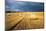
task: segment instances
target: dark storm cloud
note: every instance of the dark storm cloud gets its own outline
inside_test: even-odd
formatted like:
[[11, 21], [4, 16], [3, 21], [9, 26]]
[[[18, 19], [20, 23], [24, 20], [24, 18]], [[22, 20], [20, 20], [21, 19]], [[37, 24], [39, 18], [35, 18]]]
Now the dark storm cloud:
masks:
[[5, 6], [6, 4], [6, 11], [32, 11], [30, 12], [36, 11], [40, 11], [40, 12], [44, 10], [44, 4], [43, 3], [33, 2], [25, 2], [21, 1], [21, 3], [19, 0], [19, 2], [11, 0], [7, 0], [4, 2], [6, 2]]

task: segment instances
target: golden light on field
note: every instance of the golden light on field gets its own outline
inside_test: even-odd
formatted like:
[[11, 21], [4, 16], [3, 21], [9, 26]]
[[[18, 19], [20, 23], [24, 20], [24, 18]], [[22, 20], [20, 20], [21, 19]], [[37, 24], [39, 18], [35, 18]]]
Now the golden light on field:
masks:
[[[16, 13], [6, 13], [6, 29], [29, 29], [30, 28], [30, 29], [34, 29], [37, 28], [38, 29], [38, 28], [43, 28], [44, 27], [44, 15], [43, 15], [43, 12], [16, 12]], [[13, 26], [14, 28], [12, 28]], [[21, 21], [21, 22], [20, 21]], [[19, 22], [19, 23], [18, 22]], [[18, 23], [18, 24], [17, 23]], [[17, 25], [16, 24], [17, 24]], [[16, 25], [16, 26], [15, 25]]]
[[35, 18], [36, 14], [35, 16], [35, 13], [32, 13], [31, 16], [31, 18]]

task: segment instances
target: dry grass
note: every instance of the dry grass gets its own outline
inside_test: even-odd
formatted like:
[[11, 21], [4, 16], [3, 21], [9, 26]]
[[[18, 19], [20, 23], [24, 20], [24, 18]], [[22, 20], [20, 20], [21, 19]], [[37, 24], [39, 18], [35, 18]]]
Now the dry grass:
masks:
[[17, 26], [12, 29], [31, 29], [29, 28], [33, 29], [37, 28], [35, 29], [42, 28], [44, 27], [43, 23], [44, 25], [43, 16], [43, 12], [17, 12], [15, 13], [6, 13], [6, 29], [9, 29], [15, 25], [20, 21], [21, 21]]

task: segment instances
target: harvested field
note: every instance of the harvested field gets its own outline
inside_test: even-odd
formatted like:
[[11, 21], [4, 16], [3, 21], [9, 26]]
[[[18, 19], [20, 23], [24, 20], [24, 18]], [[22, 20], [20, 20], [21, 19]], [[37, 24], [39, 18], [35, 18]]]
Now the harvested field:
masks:
[[17, 12], [15, 13], [6, 13], [5, 15], [6, 19], [5, 17], [6, 21], [5, 23], [6, 25], [6, 30], [19, 30], [32, 29], [39, 29], [44, 28], [44, 19], [43, 15], [44, 17], [43, 12]]

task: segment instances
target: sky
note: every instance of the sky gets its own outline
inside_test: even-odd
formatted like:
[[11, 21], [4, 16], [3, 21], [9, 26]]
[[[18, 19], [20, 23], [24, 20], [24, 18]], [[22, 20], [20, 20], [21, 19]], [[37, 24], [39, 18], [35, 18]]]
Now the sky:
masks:
[[40, 12], [44, 11], [44, 4], [39, 2], [31, 2], [25, 1], [21, 1], [9, 0], [5, 0], [5, 7], [6, 11], [23, 11], [21, 12], [26, 11], [24, 12], [28, 11], [31, 12], [35, 12], [39, 11]]

